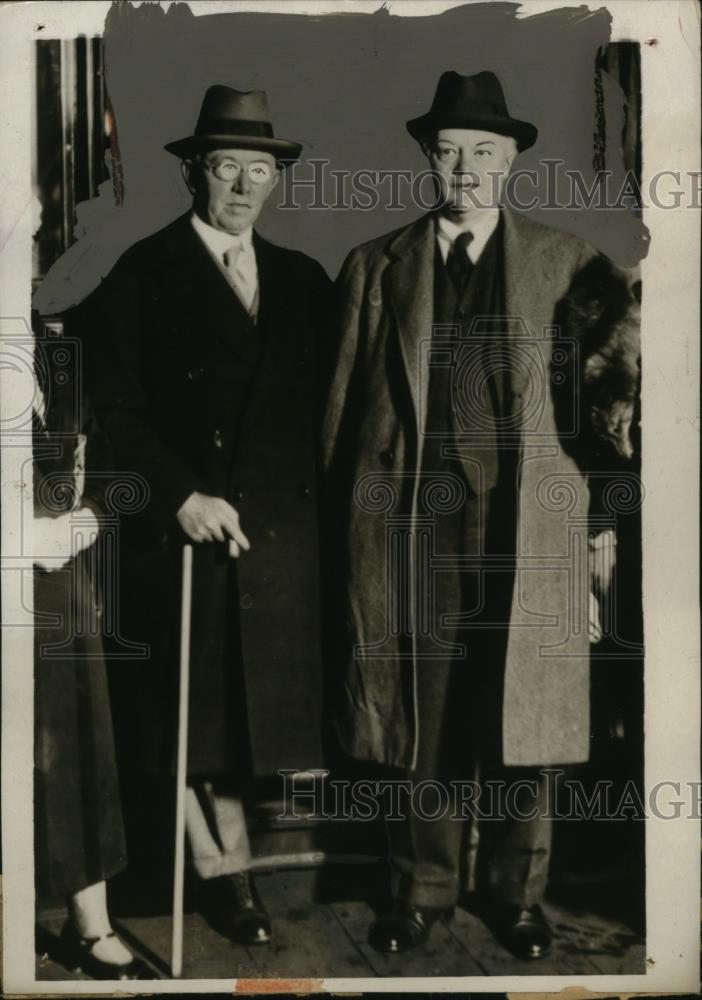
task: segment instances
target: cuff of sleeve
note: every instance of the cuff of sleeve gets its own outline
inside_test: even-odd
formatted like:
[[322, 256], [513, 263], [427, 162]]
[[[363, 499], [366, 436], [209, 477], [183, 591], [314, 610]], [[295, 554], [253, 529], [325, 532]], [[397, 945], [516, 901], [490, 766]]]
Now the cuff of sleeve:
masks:
[[588, 542], [590, 550], [595, 551], [603, 548], [609, 545], [616, 545], [617, 543], [615, 532], [611, 529], [607, 529], [597, 534], [591, 534], [589, 537]]
[[104, 508], [97, 499], [91, 496], [86, 496], [84, 495], [81, 500], [81, 504], [79, 509], [88, 509], [94, 514], [99, 523], [106, 513]]

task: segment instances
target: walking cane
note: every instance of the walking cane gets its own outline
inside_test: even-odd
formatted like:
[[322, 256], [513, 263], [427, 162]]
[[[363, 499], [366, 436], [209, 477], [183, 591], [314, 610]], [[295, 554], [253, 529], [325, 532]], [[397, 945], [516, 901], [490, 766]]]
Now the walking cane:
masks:
[[189, 543], [183, 547], [182, 570], [182, 594], [181, 601], [179, 689], [177, 751], [175, 845], [172, 936], [171, 951], [171, 970], [173, 978], [181, 978], [183, 963], [183, 907], [184, 885], [185, 817], [185, 807], [187, 763], [189, 683], [190, 659], [190, 638], [192, 587], [192, 568], [193, 548]]

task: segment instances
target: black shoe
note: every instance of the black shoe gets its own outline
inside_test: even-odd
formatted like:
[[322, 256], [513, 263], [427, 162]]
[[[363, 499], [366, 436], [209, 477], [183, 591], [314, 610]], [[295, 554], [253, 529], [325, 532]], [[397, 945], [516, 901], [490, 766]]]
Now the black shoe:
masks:
[[552, 931], [539, 904], [527, 907], [518, 905], [505, 906], [498, 913], [498, 936], [507, 949], [516, 957], [525, 960], [537, 960], [543, 957], [549, 952], [552, 941]]
[[395, 900], [389, 910], [371, 924], [368, 937], [369, 944], [377, 951], [387, 953], [400, 953], [423, 945], [428, 938], [432, 925], [439, 919], [450, 917], [453, 913], [453, 907], [443, 908], [426, 907], [414, 905], [403, 900]]
[[201, 881], [202, 896], [201, 911], [214, 929], [234, 942], [246, 945], [264, 944], [270, 941], [272, 932], [271, 923], [249, 872], [242, 872]]
[[94, 948], [97, 943], [105, 938], [116, 936], [114, 932], [95, 938], [84, 938], [80, 936], [73, 923], [70, 919], [64, 926], [60, 938], [61, 959], [70, 972], [81, 972], [97, 980], [154, 980], [160, 978], [143, 962], [134, 956], [128, 963], [118, 964], [105, 962], [95, 957]]

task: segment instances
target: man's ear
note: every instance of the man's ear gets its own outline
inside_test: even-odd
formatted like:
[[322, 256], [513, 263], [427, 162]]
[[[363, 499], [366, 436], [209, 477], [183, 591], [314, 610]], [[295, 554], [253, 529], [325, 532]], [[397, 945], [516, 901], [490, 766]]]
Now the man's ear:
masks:
[[507, 162], [508, 170], [510, 170], [516, 157], [518, 154], [518, 149], [516, 140], [512, 138], [508, 149], [507, 156]]
[[195, 186], [193, 182], [192, 175], [193, 166], [192, 162], [183, 160], [181, 163], [181, 170], [184, 181], [191, 194], [195, 194]]

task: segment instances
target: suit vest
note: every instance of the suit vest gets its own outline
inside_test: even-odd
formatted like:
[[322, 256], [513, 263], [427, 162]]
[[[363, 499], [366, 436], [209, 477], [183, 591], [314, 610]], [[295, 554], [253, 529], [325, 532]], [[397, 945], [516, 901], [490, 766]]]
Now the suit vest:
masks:
[[461, 474], [474, 494], [479, 494], [497, 486], [500, 464], [499, 427], [505, 393], [504, 374], [499, 364], [499, 319], [504, 313], [504, 300], [502, 266], [502, 221], [500, 221], [478, 260], [460, 297], [448, 273], [437, 245], [435, 255], [434, 312], [422, 466], [425, 476], [443, 471]]

